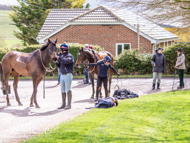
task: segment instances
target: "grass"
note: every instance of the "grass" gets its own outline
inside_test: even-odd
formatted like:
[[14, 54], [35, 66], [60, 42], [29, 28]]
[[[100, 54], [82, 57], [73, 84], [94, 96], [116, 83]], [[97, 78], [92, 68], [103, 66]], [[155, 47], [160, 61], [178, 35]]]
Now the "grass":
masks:
[[0, 10], [0, 39], [1, 43], [3, 41], [4, 44], [1, 45], [4, 47], [9, 47], [7, 48], [14, 47], [16, 45], [21, 44], [20, 40], [18, 39], [13, 35], [13, 31], [18, 31], [18, 29], [14, 24], [9, 17], [9, 14], [13, 11], [10, 11]]
[[36, 142], [41, 143], [48, 143], [52, 142], [57, 143], [79, 143], [92, 143], [109, 142], [114, 143], [139, 142], [143, 143], [162, 142], [172, 142], [170, 143], [179, 142], [184, 142], [182, 143], [190, 142], [190, 135], [189, 137], [190, 129], [190, 91], [180, 91], [161, 93], [153, 94], [133, 99], [129, 99], [119, 102], [119, 106], [117, 108], [105, 109], [93, 109], [76, 118], [65, 122], [59, 125], [40, 135], [36, 136], [23, 142], [26, 143], [32, 143]]
[[[152, 78], [152, 74], [147, 74], [143, 75], [122, 75], [118, 77], [120, 78]], [[81, 76], [73, 76], [74, 79], [82, 79], [86, 77], [83, 75], [79, 75]], [[49, 79], [57, 79], [57, 76], [47, 76], [44, 78]], [[21, 77], [18, 79], [25, 80], [32, 79], [29, 77]], [[163, 77], [174, 77], [174, 75], [168, 74], [164, 74]], [[190, 77], [190, 75], [185, 74], [184, 77]], [[117, 75], [113, 75], [113, 78], [117, 78]], [[13, 79], [13, 77], [10, 77], [10, 79]], [[178, 76], [179, 75], [176, 75], [176, 79]]]

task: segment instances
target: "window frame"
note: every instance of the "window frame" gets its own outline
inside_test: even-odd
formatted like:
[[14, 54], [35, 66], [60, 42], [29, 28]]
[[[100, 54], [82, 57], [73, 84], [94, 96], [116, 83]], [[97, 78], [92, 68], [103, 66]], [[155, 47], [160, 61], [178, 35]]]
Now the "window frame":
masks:
[[131, 52], [131, 43], [116, 43], [116, 49], [115, 47], [116, 55], [117, 58], [118, 54], [118, 45], [122, 45], [122, 54], [124, 51], [124, 44], [128, 44], [130, 47], [129, 51], [130, 50]]

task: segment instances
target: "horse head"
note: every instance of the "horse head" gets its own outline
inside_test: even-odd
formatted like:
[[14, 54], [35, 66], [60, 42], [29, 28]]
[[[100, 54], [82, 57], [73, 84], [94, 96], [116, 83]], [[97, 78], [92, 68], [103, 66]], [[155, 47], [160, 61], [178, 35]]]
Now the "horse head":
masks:
[[49, 39], [48, 38], [48, 42], [40, 48], [41, 51], [45, 51], [44, 50], [48, 49], [48, 52], [51, 59], [52, 59], [56, 56], [57, 50], [56, 44], [57, 42], [57, 38], [54, 42]]
[[79, 51], [77, 55], [77, 59], [75, 65], [80, 68], [81, 67], [81, 63], [83, 63], [86, 59], [85, 51], [84, 51], [83, 47], [79, 48], [78, 47], [78, 51]]

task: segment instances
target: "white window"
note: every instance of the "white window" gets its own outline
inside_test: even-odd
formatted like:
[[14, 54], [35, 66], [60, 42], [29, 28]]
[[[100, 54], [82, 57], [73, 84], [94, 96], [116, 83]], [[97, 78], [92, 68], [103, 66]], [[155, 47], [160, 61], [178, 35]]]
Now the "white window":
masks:
[[116, 56], [118, 56], [118, 55], [123, 53], [125, 49], [126, 50], [131, 50], [131, 44], [129, 43], [116, 43]]

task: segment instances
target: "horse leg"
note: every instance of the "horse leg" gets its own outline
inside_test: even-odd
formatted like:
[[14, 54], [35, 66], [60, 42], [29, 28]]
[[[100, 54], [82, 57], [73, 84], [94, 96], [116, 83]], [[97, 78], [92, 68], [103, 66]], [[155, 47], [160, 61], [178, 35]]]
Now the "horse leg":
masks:
[[22, 103], [20, 101], [17, 90], [17, 87], [19, 79], [19, 73], [18, 73], [15, 71], [12, 72], [12, 73], [14, 77], [13, 87], [14, 89], [16, 100], [17, 101], [19, 106], [22, 106]]
[[91, 99], [94, 99], [94, 92], [95, 94], [94, 85], [94, 74], [92, 73], [90, 73], [90, 76], [92, 84], [92, 94]]
[[34, 90], [33, 92], [34, 102], [36, 106], [36, 108], [40, 108], [40, 107], [37, 102], [36, 96], [37, 92], [37, 88], [39, 84], [43, 78], [41, 78], [37, 80], [33, 80], [33, 84]]
[[6, 90], [6, 94], [7, 106], [11, 106], [10, 102], [9, 101], [8, 91], [9, 87], [8, 81], [9, 81], [10, 72], [9, 72], [5, 74], [5, 80]]
[[112, 77], [112, 73], [111, 69], [109, 69], [108, 74], [109, 87], [108, 92], [108, 97], [110, 97], [111, 89], [111, 85]]

